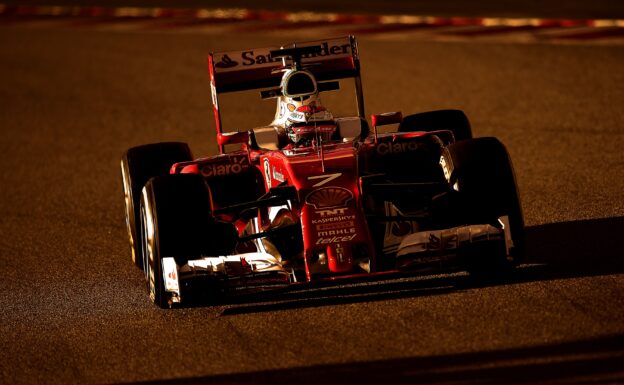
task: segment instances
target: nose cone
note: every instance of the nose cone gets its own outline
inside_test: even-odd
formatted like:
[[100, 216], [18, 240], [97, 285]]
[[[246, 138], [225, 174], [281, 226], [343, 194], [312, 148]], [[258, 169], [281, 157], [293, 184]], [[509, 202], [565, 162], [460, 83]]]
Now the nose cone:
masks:
[[331, 244], [327, 246], [327, 250], [328, 264], [330, 271], [334, 273], [342, 273], [349, 272], [353, 270], [353, 263], [351, 245], [349, 244], [335, 243], [337, 244]]

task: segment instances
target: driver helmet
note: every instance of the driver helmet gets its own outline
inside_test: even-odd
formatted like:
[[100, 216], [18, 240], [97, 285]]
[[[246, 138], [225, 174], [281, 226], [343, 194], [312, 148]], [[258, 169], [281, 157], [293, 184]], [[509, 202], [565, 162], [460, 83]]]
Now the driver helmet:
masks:
[[307, 70], [289, 70], [283, 75], [281, 85], [282, 94], [278, 99], [278, 108], [273, 125], [284, 128], [290, 142], [296, 145], [310, 145], [314, 141], [324, 143], [329, 142], [336, 131], [336, 126], [331, 113], [322, 105], [315, 77]]

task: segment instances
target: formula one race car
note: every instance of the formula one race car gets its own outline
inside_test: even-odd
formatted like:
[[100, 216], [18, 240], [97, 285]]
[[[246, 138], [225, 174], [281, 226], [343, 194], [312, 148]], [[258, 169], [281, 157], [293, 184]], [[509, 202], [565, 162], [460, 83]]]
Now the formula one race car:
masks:
[[[495, 138], [473, 138], [469, 122], [461, 110], [440, 110], [404, 116], [398, 112], [371, 115], [370, 124], [365, 118], [358, 49], [354, 36], [294, 44], [282, 47], [213, 53], [208, 58], [219, 154], [193, 160], [187, 144], [174, 142], [150, 144], [129, 149], [121, 161], [128, 230], [134, 263], [144, 271], [152, 301], [162, 307], [170, 307], [199, 291], [214, 299], [269, 290], [300, 287], [322, 281], [340, 282], [386, 274], [410, 274], [454, 268], [480, 274], [497, 274], [508, 270], [519, 262], [524, 252], [524, 223], [511, 162], [504, 146]], [[221, 119], [220, 100], [227, 93], [259, 89], [262, 99], [277, 99], [277, 111], [271, 124], [242, 131], [225, 132]], [[337, 118], [321, 102], [320, 94], [339, 90], [344, 83], [355, 89], [357, 115]]]

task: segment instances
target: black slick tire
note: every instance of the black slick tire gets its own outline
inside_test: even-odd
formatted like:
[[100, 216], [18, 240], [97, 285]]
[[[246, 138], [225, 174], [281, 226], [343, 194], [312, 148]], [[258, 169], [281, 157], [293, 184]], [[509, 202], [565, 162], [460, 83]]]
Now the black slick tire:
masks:
[[165, 288], [162, 258], [173, 258], [177, 266], [182, 266], [192, 259], [196, 259], [202, 256], [214, 256], [231, 254], [237, 243], [237, 232], [232, 224], [216, 221], [211, 213], [211, 203], [210, 192], [202, 176], [194, 174], [183, 174], [179, 175], [169, 175], [151, 178], [142, 191], [140, 205], [143, 246], [143, 261], [146, 268], [148, 289], [151, 300], [162, 309], [172, 306], [171, 295]]
[[124, 196], [125, 200], [125, 214], [128, 236], [131, 245], [132, 259], [136, 266], [143, 269], [142, 254], [142, 241], [140, 237], [139, 209], [141, 196], [141, 190], [151, 177], [169, 174], [170, 167], [175, 163], [192, 160], [191, 152], [187, 144], [178, 142], [163, 142], [135, 147], [126, 151], [121, 160], [121, 170]]
[[470, 261], [469, 268], [470, 272], [489, 274], [493, 272], [500, 272], [516, 265], [523, 259], [525, 252], [525, 244], [524, 221], [513, 167], [507, 151], [503, 144], [497, 139], [492, 137], [484, 137], [458, 142], [450, 145], [443, 150], [441, 162], [445, 177], [454, 193], [459, 196], [460, 203], [456, 215], [463, 219], [468, 224], [494, 223], [498, 218], [507, 216], [513, 245], [503, 258], [480, 258]]

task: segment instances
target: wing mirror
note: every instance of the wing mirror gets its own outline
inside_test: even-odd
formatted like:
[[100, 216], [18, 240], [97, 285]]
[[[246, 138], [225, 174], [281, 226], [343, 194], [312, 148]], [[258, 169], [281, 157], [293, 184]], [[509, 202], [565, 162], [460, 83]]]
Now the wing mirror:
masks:
[[402, 119], [402, 114], [399, 110], [399, 112], [388, 112], [380, 114], [375, 114], [371, 115], [371, 122], [374, 127], [391, 124], [397, 124], [401, 123]]
[[219, 133], [217, 136], [217, 141], [220, 146], [231, 144], [247, 144], [249, 141], [249, 134], [246, 130], [242, 132], [235, 132]]
[[399, 110], [398, 112], [388, 112], [380, 114], [375, 114], [371, 115], [371, 122], [373, 126], [374, 130], [374, 134], [375, 144], [377, 141], [377, 126], [387, 125], [392, 124], [397, 124], [401, 123], [403, 119], [402, 114]]

